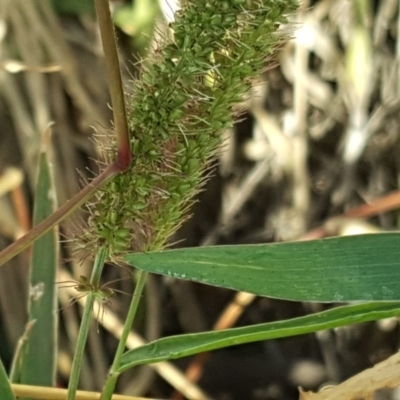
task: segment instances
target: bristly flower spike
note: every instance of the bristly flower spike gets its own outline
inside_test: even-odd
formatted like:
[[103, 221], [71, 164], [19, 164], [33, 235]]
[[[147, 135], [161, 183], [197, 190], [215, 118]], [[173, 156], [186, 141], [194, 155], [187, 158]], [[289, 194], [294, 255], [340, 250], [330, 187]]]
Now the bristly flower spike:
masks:
[[252, 83], [266, 69], [266, 62], [281, 41], [276, 33], [280, 25], [287, 22], [286, 15], [296, 9], [297, 0], [188, 0], [182, 2], [182, 8], [176, 12], [174, 21], [169, 24], [172, 34], [159, 43], [152, 56], [142, 64], [142, 73], [139, 79], [134, 81], [129, 110], [128, 121], [131, 138], [130, 144], [134, 159], [130, 168], [127, 172], [118, 176], [98, 193], [95, 201], [87, 206], [90, 212], [89, 227], [82, 238], [87, 250], [94, 253], [102, 246], [106, 246], [110, 258], [115, 261], [128, 251], [149, 251], [163, 248], [169, 238], [182, 223], [195, 195], [203, 186], [209, 170], [221, 144], [222, 132], [232, 126], [234, 118], [240, 113], [240, 105], [251, 90]]

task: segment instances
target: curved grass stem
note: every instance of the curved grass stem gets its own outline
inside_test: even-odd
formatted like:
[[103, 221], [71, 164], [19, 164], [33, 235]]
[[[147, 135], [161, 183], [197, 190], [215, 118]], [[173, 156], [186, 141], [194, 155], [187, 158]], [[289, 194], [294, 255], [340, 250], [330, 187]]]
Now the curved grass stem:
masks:
[[[96, 299], [96, 293], [90, 291], [87, 296], [77, 341], [69, 382], [67, 400], [75, 400], [76, 393], [77, 391], [85, 346], [89, 330], [94, 303]], [[107, 255], [107, 251], [105, 247], [101, 247], [96, 256], [90, 282], [94, 286], [98, 286], [105, 260]]]

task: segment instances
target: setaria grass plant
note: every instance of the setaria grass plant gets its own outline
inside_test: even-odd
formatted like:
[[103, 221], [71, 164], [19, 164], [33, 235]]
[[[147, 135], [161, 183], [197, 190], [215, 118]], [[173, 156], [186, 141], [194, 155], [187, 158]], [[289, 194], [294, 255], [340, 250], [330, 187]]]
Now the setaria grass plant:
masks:
[[[277, 33], [280, 26], [286, 22], [286, 15], [296, 9], [297, 0], [194, 0], [183, 2], [164, 38], [160, 39], [148, 59], [142, 61], [140, 78], [133, 82], [128, 107], [123, 107], [124, 101], [122, 93], [118, 94], [120, 77], [114, 81], [110, 78], [110, 88], [113, 104], [117, 142], [104, 146], [105, 158], [114, 161], [73, 199], [57, 211], [53, 216], [39, 224], [29, 233], [0, 254], [0, 266], [62, 220], [73, 210], [94, 194], [94, 198], [87, 205], [90, 214], [88, 224], [78, 241], [78, 246], [95, 260], [90, 283], [94, 287], [98, 287], [103, 265], [107, 260], [120, 264], [127, 253], [161, 250], [186, 218], [194, 198], [206, 181], [216, 156], [222, 145], [222, 134], [241, 114], [243, 102], [249, 94], [253, 84], [266, 67], [268, 59], [283, 39]], [[111, 398], [118, 377], [127, 336], [131, 327], [145, 283], [147, 272], [138, 272], [135, 291], [112, 367], [103, 392], [103, 400]], [[68, 400], [75, 399], [92, 309], [96, 294], [89, 292], [83, 316], [69, 383]], [[107, 0], [95, 0], [100, 22], [109, 12]], [[113, 31], [101, 29], [103, 44], [114, 41]], [[106, 63], [113, 63], [118, 56], [106, 55]]]
[[[277, 31], [288, 13], [297, 8], [294, 0], [220, 0], [184, 1], [169, 28], [169, 33], [157, 45], [149, 59], [142, 62], [141, 77], [133, 82], [128, 106], [125, 110], [113, 33], [107, 0], [95, 0], [109, 72], [114, 68], [114, 77], [109, 74], [117, 142], [105, 145], [106, 159], [114, 160], [71, 201], [0, 254], [0, 265], [67, 216], [69, 212], [95, 193], [95, 198], [87, 205], [90, 213], [87, 227], [79, 239], [78, 245], [95, 260], [88, 288], [97, 288], [104, 263], [110, 261], [138, 267], [135, 290], [115, 356], [102, 395], [103, 400], [111, 399], [119, 374], [135, 366], [178, 358], [237, 344], [301, 334], [399, 315], [400, 293], [397, 282], [400, 235], [396, 233], [339, 238], [318, 241], [247, 246], [229, 246], [163, 251], [172, 235], [184, 221], [195, 196], [206, 181], [222, 143], [222, 133], [240, 116], [242, 103], [280, 41]], [[244, 291], [259, 295], [298, 301], [327, 302], [368, 302], [338, 307], [304, 317], [246, 327], [163, 338], [125, 352], [126, 340], [136, 313], [148, 271]], [[100, 291], [90, 290], [87, 296], [69, 382], [68, 400], [75, 399], [92, 309]], [[13, 400], [11, 389], [8, 397], [3, 396], [8, 379], [0, 364], [0, 394], [5, 398]], [[108, 19], [108, 30], [101, 24]], [[109, 46], [115, 53], [106, 53]]]
[[[132, 82], [133, 88], [127, 115], [132, 162], [127, 171], [118, 175], [95, 194], [95, 199], [88, 206], [90, 214], [88, 225], [80, 244], [90, 254], [97, 257], [91, 283], [97, 285], [103, 263], [106, 259], [119, 263], [124, 253], [145, 252], [163, 249], [171, 236], [184, 221], [195, 196], [205, 183], [214, 160], [222, 145], [222, 133], [233, 125], [234, 120], [241, 115], [241, 105], [250, 91], [254, 82], [266, 68], [266, 64], [281, 40], [276, 32], [282, 24], [287, 22], [286, 15], [295, 9], [297, 2], [293, 0], [263, 1], [233, 0], [229, 1], [209, 0], [205, 1], [186, 1], [175, 15], [175, 20], [169, 24], [170, 35], [158, 42], [151, 56], [143, 62], [140, 78]], [[107, 399], [114, 390], [126, 338], [133, 320], [146, 277], [146, 272], [139, 272], [132, 304], [103, 395]], [[70, 400], [75, 393], [80, 362], [77, 357], [70, 384]], [[107, 157], [112, 158], [122, 150], [110, 146]], [[85, 333], [82, 334], [78, 350], [85, 343]], [[89, 317], [92, 301], [87, 302], [87, 313]]]
[[[159, 250], [166, 246], [168, 240], [184, 221], [195, 196], [205, 183], [214, 159], [222, 143], [222, 132], [231, 126], [242, 110], [241, 105], [251, 89], [253, 83], [265, 69], [268, 61], [281, 40], [276, 31], [286, 21], [286, 15], [296, 8], [297, 2], [293, 0], [264, 1], [240, 0], [208, 0], [204, 1], [186, 1], [175, 15], [175, 20], [169, 24], [169, 34], [158, 42], [150, 58], [144, 61], [140, 78], [134, 81], [127, 113], [132, 163], [127, 171], [117, 176], [94, 195], [96, 199], [88, 205], [90, 216], [81, 244], [85, 251], [96, 256], [98, 269], [93, 271], [92, 283], [96, 284], [100, 274], [102, 262], [107, 259], [118, 263], [123, 255], [129, 252], [143, 252]], [[126, 338], [129, 331], [146, 277], [146, 272], [140, 271], [132, 304], [103, 395], [107, 399], [114, 390]], [[70, 400], [77, 384], [75, 377], [70, 388]], [[108, 157], [113, 157], [117, 150], [110, 148]]]

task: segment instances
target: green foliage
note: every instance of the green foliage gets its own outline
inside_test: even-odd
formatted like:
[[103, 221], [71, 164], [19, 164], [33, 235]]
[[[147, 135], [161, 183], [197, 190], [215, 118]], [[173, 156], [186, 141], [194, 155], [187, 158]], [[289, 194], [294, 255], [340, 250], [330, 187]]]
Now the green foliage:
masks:
[[174, 277], [253, 293], [264, 296], [297, 301], [332, 302], [400, 300], [400, 288], [398, 284], [400, 273], [398, 266], [400, 243], [400, 233], [385, 233], [383, 234], [351, 236], [303, 242], [281, 243], [257, 245], [245, 245], [205, 247], [139, 254], [128, 254], [124, 260], [131, 265], [145, 270]]
[[122, 358], [120, 370], [122, 372], [137, 365], [159, 362], [167, 360], [180, 358], [203, 352], [214, 350], [230, 346], [264, 340], [268, 340], [309, 333], [351, 324], [365, 322], [400, 315], [400, 303], [376, 303], [362, 304], [340, 307], [330, 310], [302, 317], [281, 321], [224, 330], [167, 337], [159, 339], [138, 348], [126, 352]]
[[[57, 234], [52, 230], [36, 241], [33, 246], [30, 273], [29, 316], [29, 321], [32, 325], [31, 329], [23, 346], [19, 361], [20, 365], [20, 372], [19, 383], [48, 386], [53, 386], [55, 382], [57, 342], [57, 305], [55, 289], [55, 279], [57, 267], [58, 249]], [[39, 170], [36, 188], [34, 216], [34, 226], [53, 212], [55, 208], [55, 190], [52, 179], [48, 155], [44, 152], [40, 155]]]

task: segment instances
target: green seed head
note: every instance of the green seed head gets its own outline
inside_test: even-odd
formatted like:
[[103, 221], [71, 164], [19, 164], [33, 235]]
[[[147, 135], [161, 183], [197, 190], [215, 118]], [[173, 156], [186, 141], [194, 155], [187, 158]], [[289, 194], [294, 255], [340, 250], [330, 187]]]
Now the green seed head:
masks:
[[131, 148], [134, 159], [129, 171], [118, 176], [97, 195], [97, 200], [88, 207], [91, 214], [88, 233], [84, 239], [95, 249], [106, 243], [111, 259], [117, 259], [120, 254], [130, 251], [146, 251], [162, 248], [183, 221], [194, 196], [204, 184], [204, 173], [210, 166], [221, 144], [221, 133], [232, 125], [238, 106], [250, 89], [252, 81], [260, 75], [265, 67], [265, 63], [279, 41], [275, 33], [281, 23], [286, 23], [285, 15], [296, 8], [297, 2], [293, 0], [187, 0], [175, 17], [175, 21], [169, 25], [174, 35], [158, 45], [150, 62], [144, 63], [141, 77], [133, 83], [133, 92], [129, 107], [129, 126], [131, 133]]

